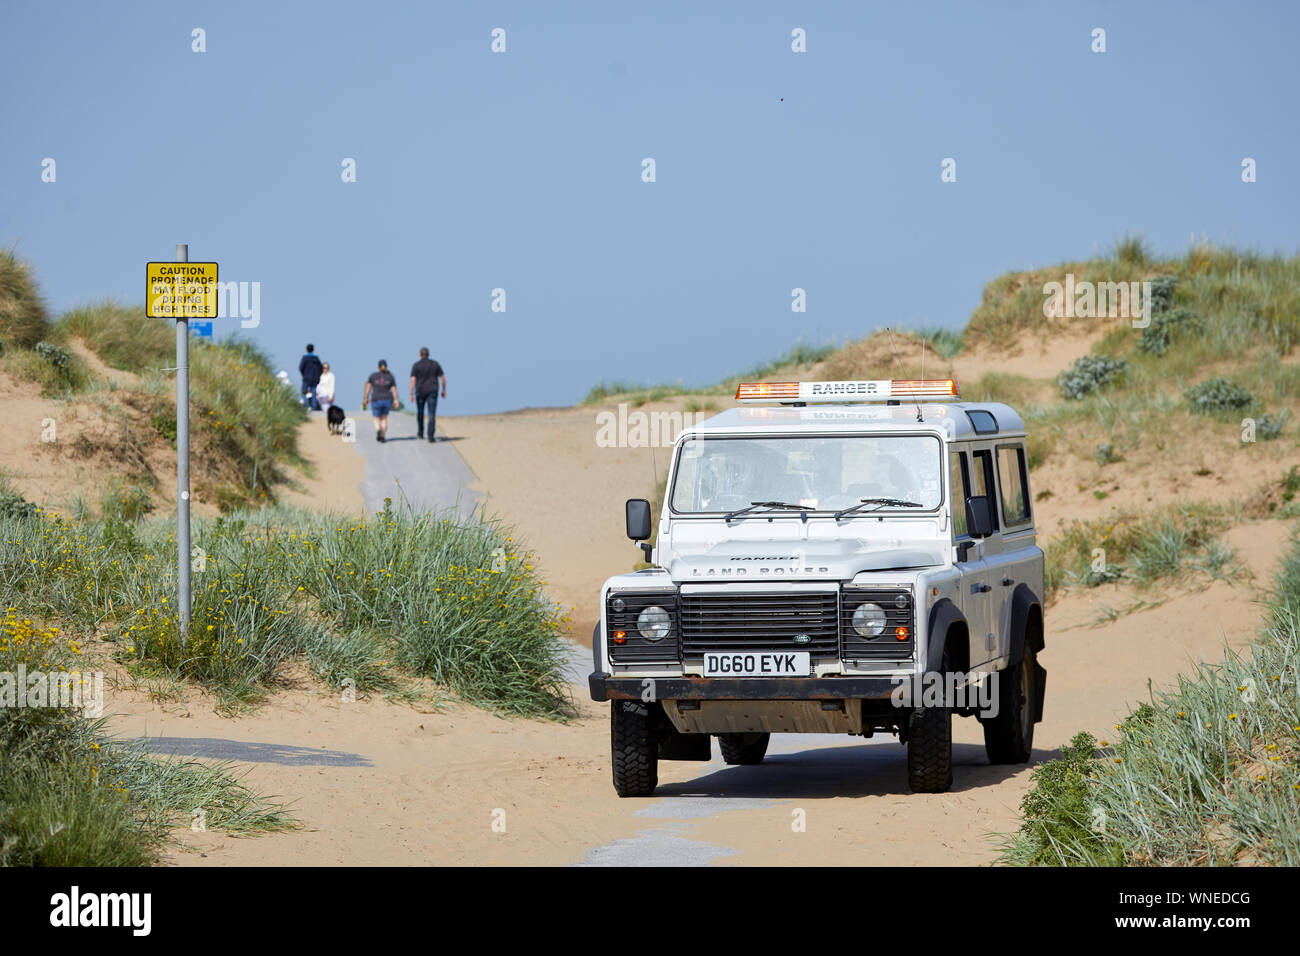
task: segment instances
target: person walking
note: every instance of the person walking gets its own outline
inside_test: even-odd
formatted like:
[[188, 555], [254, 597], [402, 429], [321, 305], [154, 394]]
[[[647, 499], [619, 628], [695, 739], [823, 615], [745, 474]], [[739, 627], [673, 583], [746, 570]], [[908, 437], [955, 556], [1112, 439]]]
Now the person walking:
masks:
[[419, 350], [420, 359], [412, 366], [410, 381], [410, 399], [415, 406], [417, 418], [417, 440], [425, 438], [425, 409], [427, 403], [428, 413], [427, 439], [430, 443], [436, 441], [435, 421], [439, 381], [441, 385], [441, 397], [446, 399], [446, 380], [443, 368], [437, 361], [429, 358], [429, 349], [424, 347]]
[[362, 411], [370, 405], [378, 442], [385, 442], [388, 414], [394, 408], [401, 408], [397, 395], [397, 387], [395, 379], [388, 369], [387, 361], [381, 359], [378, 363], [378, 370], [368, 377], [363, 394]]
[[306, 347], [306, 353], [300, 361], [299, 369], [302, 381], [302, 394], [304, 403], [312, 410], [320, 411], [321, 407], [317, 397], [317, 389], [323, 371], [321, 361], [314, 353], [314, 346], [309, 343]]
[[329, 363], [325, 362], [323, 366], [323, 371], [316, 389], [316, 393], [318, 400], [323, 406], [328, 407], [334, 405], [336, 383], [334, 374]]

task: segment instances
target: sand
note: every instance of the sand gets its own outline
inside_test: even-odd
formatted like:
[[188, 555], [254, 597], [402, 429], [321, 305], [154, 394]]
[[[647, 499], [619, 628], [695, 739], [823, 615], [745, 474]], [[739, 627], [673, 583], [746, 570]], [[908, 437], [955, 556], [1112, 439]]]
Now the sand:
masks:
[[[250, 716], [225, 719], [196, 691], [182, 704], [155, 704], [134, 689], [110, 692], [116, 733], [169, 738], [180, 751], [232, 757], [258, 790], [290, 801], [303, 829], [248, 839], [180, 830], [167, 862], [178, 865], [355, 864], [537, 864], [673, 862], [726, 865], [987, 864], [996, 858], [995, 834], [1014, 830], [1033, 767], [987, 765], [979, 725], [969, 718], [954, 722], [955, 786], [947, 795], [912, 795], [906, 786], [906, 750], [891, 740], [825, 737], [774, 738], [773, 754], [762, 766], [725, 768], [716, 756], [710, 764], [661, 762], [661, 786], [655, 798], [619, 800], [610, 783], [607, 708], [585, 700], [585, 687], [573, 686], [579, 717], [568, 723], [504, 719], [455, 703], [438, 712], [376, 698], [347, 704], [334, 693], [306, 684], [280, 692]], [[1035, 763], [1050, 757], [1080, 729], [1105, 737], [1133, 705], [1201, 660], [1218, 660], [1224, 644], [1244, 646], [1260, 628], [1260, 592], [1284, 552], [1289, 528], [1280, 521], [1254, 521], [1235, 528], [1228, 537], [1246, 571], [1228, 582], [1199, 579], [1139, 595], [1127, 584], [1068, 594], [1048, 609], [1044, 665], [1049, 673], [1045, 720], [1036, 728]], [[511, 523], [535, 550], [552, 596], [575, 611], [577, 640], [589, 637], [600, 581], [633, 565], [640, 553], [623, 535], [623, 499], [650, 495], [669, 449], [601, 448], [598, 415], [615, 405], [439, 419], [471, 467], [490, 512]], [[1053, 492], [1039, 503], [1039, 523], [1049, 529], [1104, 502], [1091, 494], [1093, 461], [1079, 459], [1035, 476], [1035, 490]], [[356, 450], [310, 433], [304, 445], [318, 462], [314, 500], [347, 500], [355, 481], [346, 457]], [[1174, 501], [1188, 492], [1188, 482], [1116, 489], [1116, 499]], [[1139, 602], [1155, 603], [1099, 626], [1110, 610]], [[1297, 454], [1280, 444], [1268, 452], [1280, 467]], [[681, 410], [682, 399], [641, 408], [644, 412]], [[1073, 359], [1054, 354], [1042, 360], [1051, 367]]]
[[[231, 757], [258, 791], [289, 801], [303, 829], [249, 838], [178, 830], [166, 862], [178, 865], [566, 864], [600, 860], [603, 854], [662, 848], [666, 834], [680, 862], [711, 861], [721, 865], [935, 865], [991, 863], [997, 854], [990, 835], [1014, 829], [1032, 768], [988, 766], [975, 720], [955, 721], [955, 781], [947, 795], [911, 794], [906, 786], [906, 750], [894, 742], [832, 737], [816, 738], [818, 748], [776, 755], [759, 767], [725, 768], [719, 763], [662, 762], [659, 796], [620, 801], [610, 786], [606, 707], [576, 697], [582, 716], [566, 724], [501, 718], [455, 703], [438, 713], [377, 698], [345, 703], [338, 694], [305, 685], [283, 691], [253, 714], [233, 719], [220, 717], [202, 695], [191, 691], [185, 704], [154, 704], [138, 691], [109, 688], [112, 728], [119, 735], [161, 737], [157, 748]], [[1218, 657], [1222, 638], [1237, 647], [1251, 639], [1260, 621], [1250, 584], [1217, 584], [1172, 594], [1161, 607], [1130, 614], [1103, 628], [1089, 627], [1099, 600], [1069, 596], [1050, 610], [1044, 664], [1049, 674], [1045, 721], [1036, 728], [1035, 760], [1045, 759], [1082, 728], [1104, 738], [1132, 704], [1146, 698], [1148, 677], [1163, 685], [1195, 661]], [[1286, 539], [1285, 525], [1269, 522], [1239, 528], [1233, 539], [1259, 582], [1269, 573]], [[803, 833], [791, 828], [798, 812], [806, 824]]]

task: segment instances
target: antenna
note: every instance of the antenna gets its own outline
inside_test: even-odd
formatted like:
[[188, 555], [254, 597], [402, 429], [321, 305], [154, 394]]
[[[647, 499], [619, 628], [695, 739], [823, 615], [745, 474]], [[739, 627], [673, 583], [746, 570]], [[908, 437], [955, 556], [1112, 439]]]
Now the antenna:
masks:
[[898, 363], [898, 354], [892, 334], [892, 329], [886, 325], [886, 331], [889, 337], [891, 347], [891, 351], [893, 354], [893, 360], [896, 367]]
[[[925, 381], [924, 369], [926, 346], [926, 336], [923, 332], [922, 337], [921, 375], [921, 379]], [[919, 399], [918, 398], [917, 413], [918, 411], [917, 419], [918, 423], [923, 421]]]
[[[898, 361], [898, 354], [894, 342], [891, 329], [887, 325], [886, 330], [889, 334], [892, 352], [893, 350], [896, 365]], [[923, 421], [921, 407], [918, 395], [917, 400], [917, 421]], [[923, 341], [923, 360], [924, 358], [924, 339]], [[898, 404], [896, 402], [892, 404]]]

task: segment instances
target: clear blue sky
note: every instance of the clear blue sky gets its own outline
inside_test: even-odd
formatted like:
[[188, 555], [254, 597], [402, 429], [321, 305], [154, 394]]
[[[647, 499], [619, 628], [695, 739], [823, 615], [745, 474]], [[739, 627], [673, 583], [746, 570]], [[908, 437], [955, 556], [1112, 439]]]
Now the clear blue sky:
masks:
[[[1300, 199], [1300, 16], [1297, 3], [540, 3], [524, 4], [5, 2], [0, 11], [0, 241], [31, 261], [54, 311], [107, 296], [142, 303], [146, 260], [171, 258], [175, 242], [189, 242], [192, 259], [219, 261], [223, 279], [262, 282], [262, 325], [251, 333], [293, 375], [307, 340], [339, 373], [341, 403], [353, 409], [376, 358], [387, 358], [402, 378], [422, 344], [448, 369], [451, 414], [575, 402], [599, 379], [707, 383], [780, 354], [801, 338], [811, 344], [857, 337], [885, 324], [962, 326], [993, 275], [1103, 251], [1125, 232], [1142, 233], [1159, 253], [1181, 253], [1192, 233], [1269, 251], [1296, 252]], [[957, 159], [957, 183], [939, 182], [943, 158]], [[492, 28], [506, 29], [507, 53], [490, 53]], [[342, 158], [356, 158], [357, 183], [340, 182]], [[791, 313], [792, 288], [807, 289], [807, 313]], [[1090, 52], [1092, 28], [1107, 30], [1107, 53]], [[807, 54], [790, 52], [793, 28], [807, 30]], [[1257, 160], [1258, 182], [1241, 183], [1240, 161]], [[191, 53], [192, 28], [206, 29], [207, 53]], [[657, 183], [641, 182], [642, 158], [656, 159]], [[57, 183], [41, 182], [43, 158], [57, 160]], [[506, 289], [507, 312], [489, 310], [494, 287]]]

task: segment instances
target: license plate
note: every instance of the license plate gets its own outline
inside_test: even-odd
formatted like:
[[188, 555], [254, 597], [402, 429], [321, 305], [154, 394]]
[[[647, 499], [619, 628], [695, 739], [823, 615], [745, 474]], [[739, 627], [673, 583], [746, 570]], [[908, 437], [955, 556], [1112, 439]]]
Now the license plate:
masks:
[[749, 677], [802, 677], [811, 675], [810, 652], [711, 652], [704, 655], [704, 677], [730, 676]]

